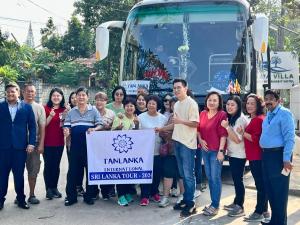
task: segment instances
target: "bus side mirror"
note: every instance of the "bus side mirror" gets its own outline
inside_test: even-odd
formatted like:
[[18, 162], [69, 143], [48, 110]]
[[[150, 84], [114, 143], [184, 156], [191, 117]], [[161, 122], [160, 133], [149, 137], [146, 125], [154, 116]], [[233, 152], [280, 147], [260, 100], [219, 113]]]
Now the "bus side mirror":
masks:
[[254, 46], [255, 50], [259, 52], [260, 53], [264, 53], [267, 51], [268, 41], [268, 37], [269, 21], [266, 15], [264, 14], [257, 14], [253, 24], [252, 23], [252, 27]]
[[109, 29], [105, 27], [100, 27], [99, 25], [96, 30], [96, 60], [102, 60], [106, 58], [108, 54], [109, 42]]
[[96, 32], [96, 59], [98, 60], [102, 60], [106, 58], [108, 54], [109, 44], [109, 29], [112, 28], [117, 28], [124, 29], [125, 23], [124, 21], [111, 21], [103, 23], [97, 27]]

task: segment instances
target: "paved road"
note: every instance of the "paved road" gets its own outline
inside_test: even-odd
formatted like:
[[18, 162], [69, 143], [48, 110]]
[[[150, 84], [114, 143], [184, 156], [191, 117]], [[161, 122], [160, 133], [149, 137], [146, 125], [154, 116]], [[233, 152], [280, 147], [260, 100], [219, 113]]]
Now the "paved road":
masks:
[[[209, 224], [213, 225], [222, 224], [233, 224], [237, 225], [248, 224], [259, 224], [257, 223], [244, 223], [242, 218], [230, 218], [226, 215], [226, 211], [222, 210], [216, 217], [208, 218], [201, 214], [201, 210], [205, 205], [209, 203], [209, 192], [207, 189], [197, 200], [198, 214], [184, 220], [180, 219], [178, 212], [172, 210], [172, 206], [162, 209], [157, 206], [157, 203], [151, 202], [148, 207], [142, 207], [138, 205], [138, 197], [130, 206], [126, 207], [118, 206], [115, 199], [105, 202], [99, 199], [94, 206], [85, 205], [80, 198], [79, 203], [70, 208], [63, 205], [63, 199], [46, 200], [42, 174], [39, 174], [37, 189], [36, 195], [41, 199], [41, 204], [32, 206], [30, 210], [23, 210], [16, 207], [13, 203], [15, 196], [13, 186], [12, 175], [10, 178], [9, 189], [4, 209], [0, 213], [0, 224], [3, 225], [64, 225], [95, 225], [93, 224], [110, 225], [114, 224], [131, 225], [140, 224], [147, 225], [158, 224], [156, 225], [187, 224]], [[300, 224], [300, 197], [290, 195], [289, 199], [288, 216], [289, 225], [293, 225]], [[234, 192], [233, 187], [230, 183], [230, 178], [229, 173], [225, 168], [223, 176], [224, 182], [222, 196], [221, 205], [228, 204], [232, 202]], [[246, 196], [245, 209], [247, 214], [252, 212], [255, 206], [256, 196], [255, 190], [250, 188], [246, 190]], [[64, 154], [63, 158], [61, 175], [59, 183], [59, 189], [64, 193], [67, 164], [66, 156]], [[295, 173], [295, 181], [300, 182], [300, 173]], [[251, 184], [251, 177], [248, 173], [245, 181]], [[26, 193], [28, 192], [27, 183], [26, 181]], [[175, 202], [175, 198], [171, 200]]]

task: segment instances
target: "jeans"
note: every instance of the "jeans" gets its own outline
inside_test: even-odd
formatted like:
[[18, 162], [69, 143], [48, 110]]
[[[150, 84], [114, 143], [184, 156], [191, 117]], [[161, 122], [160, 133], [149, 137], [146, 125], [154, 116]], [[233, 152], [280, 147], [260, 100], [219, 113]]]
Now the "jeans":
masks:
[[44, 178], [46, 189], [53, 189], [57, 188], [60, 172], [60, 164], [63, 152], [64, 146], [51, 147], [47, 147], [45, 146], [43, 155], [44, 161]]
[[290, 175], [289, 176], [285, 176], [281, 174], [283, 167], [283, 151], [267, 151], [267, 150], [263, 152], [263, 157], [262, 161], [263, 167], [263, 171], [266, 190], [269, 200], [272, 213], [271, 222], [270, 220], [270, 225], [287, 225], [287, 213], [288, 195]]
[[203, 183], [202, 178], [202, 151], [201, 149], [197, 149], [196, 151], [195, 166], [195, 172], [196, 180], [196, 184], [200, 184]]
[[257, 202], [255, 210], [256, 213], [261, 214], [264, 212], [268, 211], [268, 200], [266, 192], [263, 178], [262, 161], [263, 160], [252, 160], [254, 161], [249, 161], [250, 168], [252, 175], [254, 179], [257, 192]]
[[235, 193], [234, 204], [238, 205], [243, 208], [244, 201], [245, 197], [245, 189], [243, 181], [243, 177], [245, 168], [246, 159], [231, 157], [229, 157], [229, 163], [233, 181], [235, 190]]
[[209, 151], [202, 150], [202, 154], [204, 162], [206, 177], [207, 177], [210, 191], [210, 195], [212, 203], [210, 204], [215, 208], [219, 208], [221, 195], [222, 187], [221, 175], [222, 167], [222, 162], [219, 162], [219, 160], [217, 160], [217, 155], [218, 151], [207, 150]]
[[195, 156], [196, 150], [191, 149], [180, 143], [181, 142], [174, 141], [174, 147], [179, 171], [179, 175], [183, 178], [184, 189], [185, 189], [183, 196], [183, 201], [188, 205], [194, 205], [194, 201], [193, 201], [195, 189], [195, 178], [194, 174], [195, 162]]

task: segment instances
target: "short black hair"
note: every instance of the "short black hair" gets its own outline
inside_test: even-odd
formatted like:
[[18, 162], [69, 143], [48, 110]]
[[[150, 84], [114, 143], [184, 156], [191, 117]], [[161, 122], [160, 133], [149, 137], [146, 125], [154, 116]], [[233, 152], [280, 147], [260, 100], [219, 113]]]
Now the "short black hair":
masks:
[[220, 112], [223, 108], [223, 100], [221, 94], [215, 91], [211, 91], [213, 92], [209, 92], [206, 97], [205, 100], [205, 101], [204, 105], [207, 110], [208, 108], [207, 109], [207, 104], [208, 98], [212, 95], [217, 95], [219, 100], [218, 112], [219, 110]]
[[146, 105], [148, 105], [148, 102], [152, 100], [156, 102], [157, 106], [157, 112], [160, 108], [161, 110], [161, 102], [160, 98], [156, 95], [152, 95], [148, 96], [148, 97], [146, 101]]
[[127, 97], [124, 101], [123, 103], [124, 107], [124, 109], [127, 104], [133, 104], [136, 108], [136, 100], [135, 99], [131, 97]]
[[185, 88], [187, 85], [187, 84], [186, 80], [177, 78], [178, 79], [174, 79], [173, 84], [174, 86], [174, 84], [179, 82], [182, 83], [182, 84]]
[[23, 91], [24, 90], [28, 87], [31, 86], [35, 87], [34, 83], [32, 82], [26, 82], [24, 85]]
[[76, 95], [80, 92], [85, 92], [86, 95], [89, 96], [89, 93], [87, 88], [83, 87], [79, 87], [76, 91]]
[[65, 108], [65, 100], [63, 92], [60, 88], [56, 87], [54, 88], [50, 91], [49, 98], [47, 104], [48, 107], [51, 108], [53, 107], [53, 103], [51, 99], [52, 96], [54, 92], [58, 92], [61, 96], [62, 94], [62, 101], [60, 102], [60, 106], [61, 108]]
[[8, 83], [5, 87], [5, 91], [7, 91], [7, 89], [12, 88], [16, 88], [18, 92], [19, 90], [20, 92], [20, 88], [18, 84], [14, 82], [12, 82]]
[[279, 101], [280, 95], [279, 97], [279, 92], [271, 89], [269, 89], [265, 91], [264, 96], [269, 95], [273, 95], [277, 101], [278, 99]]
[[122, 90], [123, 94], [124, 94], [122, 103], [125, 104], [125, 100], [127, 97], [126, 91], [124, 87], [119, 85], [115, 87], [112, 92], [112, 100], [115, 101], [115, 95], [116, 91], [121, 90]]

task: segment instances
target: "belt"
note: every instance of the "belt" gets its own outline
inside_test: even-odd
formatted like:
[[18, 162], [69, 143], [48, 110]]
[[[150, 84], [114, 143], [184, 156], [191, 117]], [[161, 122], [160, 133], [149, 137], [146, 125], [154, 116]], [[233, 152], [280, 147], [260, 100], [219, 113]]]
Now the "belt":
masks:
[[283, 151], [284, 147], [276, 147], [274, 148], [264, 148], [262, 149], [264, 153], [265, 152], [272, 152], [279, 151]]

